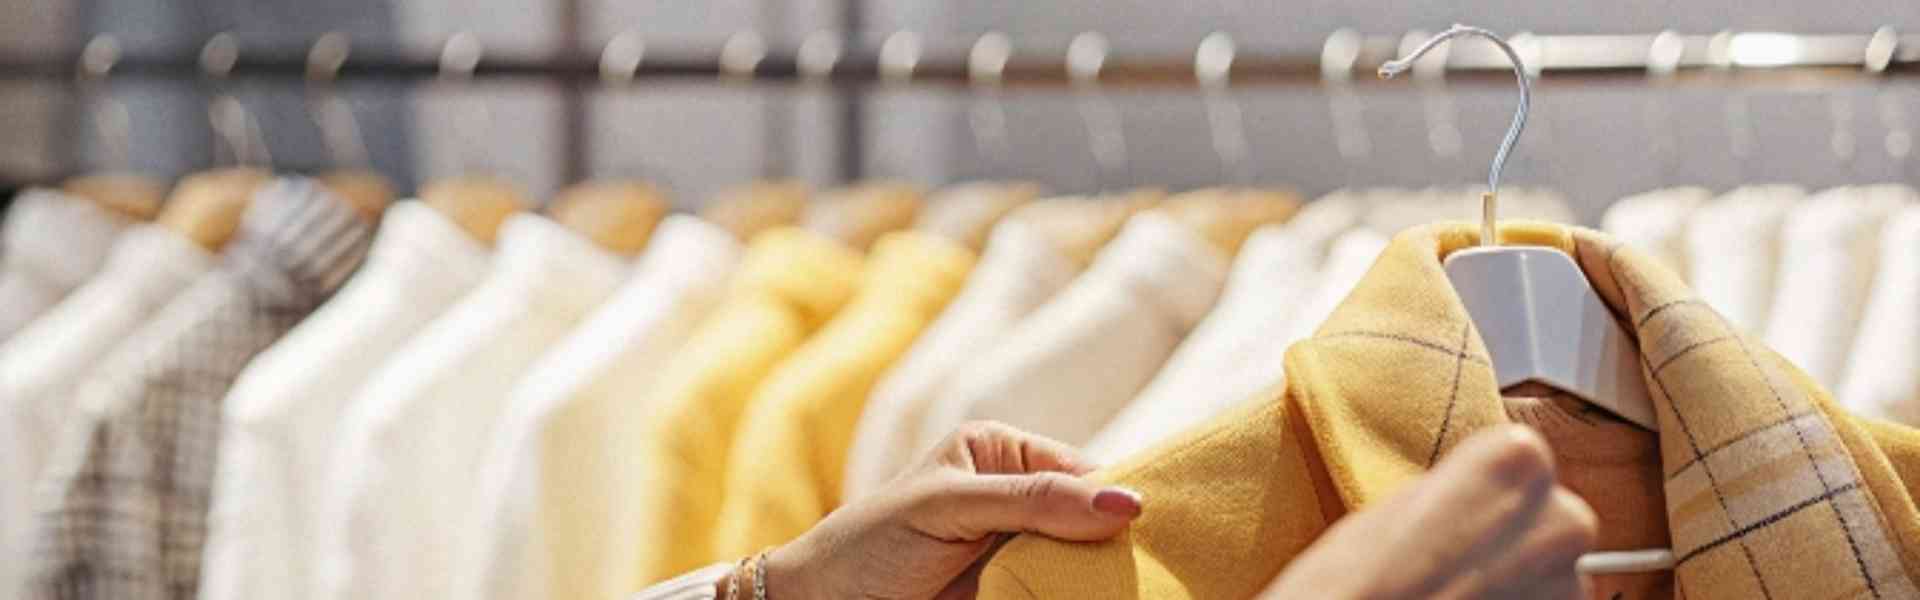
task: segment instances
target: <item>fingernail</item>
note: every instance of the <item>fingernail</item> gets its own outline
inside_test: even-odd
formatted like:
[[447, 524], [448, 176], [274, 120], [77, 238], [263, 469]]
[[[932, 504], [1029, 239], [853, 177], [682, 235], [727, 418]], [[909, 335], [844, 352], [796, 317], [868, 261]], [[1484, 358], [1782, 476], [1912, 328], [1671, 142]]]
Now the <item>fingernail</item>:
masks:
[[1137, 517], [1141, 514], [1143, 507], [1141, 497], [1137, 492], [1121, 487], [1109, 487], [1100, 491], [1093, 497], [1092, 506], [1097, 511], [1130, 519]]

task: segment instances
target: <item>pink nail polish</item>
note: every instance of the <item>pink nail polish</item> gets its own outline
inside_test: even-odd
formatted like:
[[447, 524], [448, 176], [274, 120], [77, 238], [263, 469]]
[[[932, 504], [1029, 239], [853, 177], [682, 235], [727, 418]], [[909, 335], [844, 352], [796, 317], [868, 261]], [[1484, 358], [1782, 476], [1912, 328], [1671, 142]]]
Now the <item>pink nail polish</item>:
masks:
[[1131, 519], [1139, 516], [1143, 509], [1141, 497], [1137, 492], [1119, 487], [1110, 487], [1097, 492], [1092, 501], [1092, 506], [1097, 511]]

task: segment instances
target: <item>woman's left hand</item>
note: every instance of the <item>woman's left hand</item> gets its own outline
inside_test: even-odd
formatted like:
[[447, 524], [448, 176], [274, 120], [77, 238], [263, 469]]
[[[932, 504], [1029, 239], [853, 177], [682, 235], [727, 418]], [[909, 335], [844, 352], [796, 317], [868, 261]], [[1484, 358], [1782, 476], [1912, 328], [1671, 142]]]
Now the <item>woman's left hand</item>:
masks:
[[978, 582], [978, 564], [1007, 533], [1031, 532], [1074, 541], [1101, 541], [1119, 534], [1143, 510], [1138, 495], [1123, 488], [1102, 486], [1080, 477], [1092, 470], [1069, 446], [996, 423], [970, 423], [948, 438], [916, 468], [892, 482], [886, 489], [838, 509], [800, 538], [773, 551], [766, 557], [767, 594], [782, 600], [819, 600], [853, 598], [924, 599], [973, 598]]

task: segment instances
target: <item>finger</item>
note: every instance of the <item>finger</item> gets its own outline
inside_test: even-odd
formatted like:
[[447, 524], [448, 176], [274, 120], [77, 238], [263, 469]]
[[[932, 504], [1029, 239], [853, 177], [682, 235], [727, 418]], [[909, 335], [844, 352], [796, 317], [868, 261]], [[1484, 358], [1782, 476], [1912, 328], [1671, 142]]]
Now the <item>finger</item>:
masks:
[[1597, 538], [1597, 518], [1584, 501], [1567, 489], [1556, 486], [1534, 521], [1525, 525], [1520, 539], [1513, 544], [1494, 548], [1479, 560], [1469, 576], [1463, 577], [1450, 587], [1456, 597], [1491, 598], [1563, 598], [1578, 591], [1579, 579], [1576, 566], [1579, 557], [1591, 550]]
[[1554, 468], [1550, 450], [1540, 435], [1523, 426], [1505, 426], [1477, 435], [1463, 443], [1409, 492], [1404, 532], [1423, 540], [1426, 547], [1416, 569], [1406, 573], [1424, 578], [1414, 587], [1427, 590], [1445, 587], [1444, 579], [1485, 566], [1485, 562], [1519, 541], [1547, 503], [1554, 488]]
[[947, 463], [981, 474], [1019, 474], [1050, 471], [1081, 475], [1092, 471], [1093, 467], [1076, 449], [1062, 442], [1020, 430], [1002, 423], [982, 421], [964, 424], [952, 438], [952, 445], [964, 455]]
[[1143, 509], [1138, 493], [1056, 472], [1043, 472], [1023, 475], [980, 475], [955, 478], [932, 493], [918, 512], [929, 517], [916, 520], [925, 532], [952, 540], [976, 541], [1001, 532], [1033, 532], [1071, 541], [1095, 541], [1108, 539], [1121, 532]]

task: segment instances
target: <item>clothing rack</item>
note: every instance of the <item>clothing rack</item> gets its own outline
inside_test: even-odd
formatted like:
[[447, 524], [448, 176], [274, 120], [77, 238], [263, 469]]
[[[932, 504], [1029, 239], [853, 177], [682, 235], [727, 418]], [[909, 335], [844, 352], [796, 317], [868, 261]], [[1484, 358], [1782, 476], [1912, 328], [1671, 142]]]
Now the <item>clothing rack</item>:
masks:
[[[928, 44], [913, 32], [895, 32], [876, 47], [845, 48], [840, 34], [819, 33], [792, 47], [770, 47], [756, 34], [742, 32], [717, 49], [643, 48], [631, 34], [618, 37], [595, 56], [580, 51], [539, 56], [483, 52], [474, 36], [457, 34], [437, 53], [389, 49], [359, 50], [339, 57], [329, 77], [352, 81], [423, 82], [462, 78], [489, 80], [539, 80], [576, 85], [609, 85], [641, 81], [727, 81], [757, 83], [827, 83], [837, 85], [1003, 85], [1011, 87], [1099, 86], [1312, 85], [1373, 82], [1377, 67], [1426, 34], [1362, 35], [1344, 29], [1328, 37], [1319, 53], [1242, 51], [1220, 33], [1209, 37], [1190, 55], [1137, 55], [1111, 52], [1103, 35], [1083, 32], [1063, 56], [1038, 54], [995, 32], [961, 43]], [[1885, 28], [1871, 34], [1804, 34], [1726, 31], [1714, 34], [1514, 35], [1513, 44], [1542, 83], [1708, 82], [1715, 85], [1920, 74], [1920, 35], [1901, 35]], [[313, 79], [318, 43], [311, 48], [242, 48], [223, 33], [195, 55], [136, 53], [122, 55], [109, 38], [96, 38], [87, 50], [40, 56], [0, 56], [0, 80], [82, 80], [75, 72], [119, 79]], [[1508, 85], [1507, 67], [1494, 48], [1465, 43], [1424, 62], [1415, 72], [1428, 80]]]

